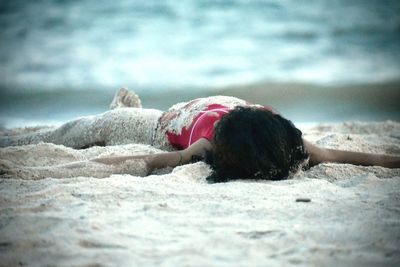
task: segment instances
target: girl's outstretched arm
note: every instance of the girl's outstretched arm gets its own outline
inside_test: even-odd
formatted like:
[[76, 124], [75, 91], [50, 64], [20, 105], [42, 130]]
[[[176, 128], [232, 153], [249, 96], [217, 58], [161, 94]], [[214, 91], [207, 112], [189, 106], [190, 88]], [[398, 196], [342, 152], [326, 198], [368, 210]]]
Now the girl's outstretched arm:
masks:
[[304, 146], [310, 155], [310, 167], [324, 162], [347, 163], [356, 165], [371, 166], [380, 166], [390, 168], [400, 168], [400, 157], [381, 154], [373, 154], [369, 153], [355, 152], [339, 150], [323, 148], [314, 145], [307, 141], [303, 139]]
[[175, 167], [179, 165], [185, 164], [191, 162], [192, 156], [199, 155], [203, 155], [205, 151], [210, 150], [212, 147], [210, 142], [206, 138], [201, 138], [189, 147], [183, 150], [170, 152], [147, 155], [129, 156], [118, 156], [97, 158], [91, 160], [93, 161], [105, 164], [117, 164], [128, 160], [139, 159], [144, 159], [146, 163], [149, 174], [154, 170], [167, 167]]

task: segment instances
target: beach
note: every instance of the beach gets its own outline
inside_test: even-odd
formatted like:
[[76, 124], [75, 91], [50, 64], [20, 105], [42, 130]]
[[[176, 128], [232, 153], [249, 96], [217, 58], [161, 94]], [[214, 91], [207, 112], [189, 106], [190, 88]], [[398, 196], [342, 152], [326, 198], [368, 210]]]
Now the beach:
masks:
[[[1, 149], [2, 175], [0, 182], [0, 266], [246, 266], [397, 266], [400, 262], [400, 169], [392, 169], [325, 163], [295, 174], [287, 180], [275, 181], [238, 180], [226, 183], [208, 184], [205, 179], [211, 170], [205, 163], [199, 162], [165, 170], [155, 175], [142, 177], [125, 174], [110, 175], [102, 179], [90, 177], [30, 179], [18, 179], [5, 175], [4, 163], [12, 161], [21, 168], [29, 166], [40, 166], [85, 159], [96, 155], [118, 153], [139, 154], [144, 152], [155, 153], [160, 151], [148, 146], [134, 144], [105, 147], [93, 147], [79, 153], [61, 145], [41, 144]], [[318, 145], [333, 148], [376, 153], [400, 155], [400, 123], [392, 121], [379, 122], [352, 122], [320, 124], [304, 131], [305, 138]], [[54, 151], [46, 157], [41, 157], [40, 150]]]
[[[321, 147], [400, 156], [400, 1], [363, 1], [353, 0], [319, 1], [252, 1], [237, 0], [225, 1], [158, 1], [104, 0], [44, 1], [0, 1], [0, 195], [0, 267], [19, 266], [252, 266], [400, 266], [400, 169], [326, 163], [292, 174], [283, 181], [241, 180], [212, 184], [205, 180], [212, 172], [205, 162], [158, 170], [149, 175], [145, 161], [137, 159], [110, 166], [91, 160], [97, 157], [152, 154], [164, 152], [158, 148], [136, 143], [131, 140], [149, 140], [155, 146], [166, 140], [162, 131], [160, 136], [151, 134], [154, 128], [138, 109], [108, 111], [115, 92], [123, 87], [135, 92], [144, 108], [152, 109], [152, 118], [178, 103], [202, 97], [222, 95], [237, 97], [251, 103], [272, 107], [275, 112], [292, 121], [308, 141]], [[45, 131], [62, 125], [53, 138]], [[96, 114], [112, 114], [103, 120], [97, 120]], [[74, 147], [101, 145], [78, 150], [66, 146]], [[24, 138], [5, 138], [22, 133]], [[191, 123], [192, 117], [186, 117], [185, 123]], [[37, 135], [29, 135], [36, 131], [44, 131]]]
[[122, 0], [112, 4], [107, 0], [70, 2], [46, 1], [39, 2], [11, 1], [2, 3], [0, 21], [2, 25], [0, 49], [0, 129], [48, 124], [58, 124], [77, 117], [105, 112], [115, 92], [122, 86], [134, 90], [143, 100], [144, 107], [164, 110], [178, 102], [200, 97], [219, 94], [236, 95], [257, 104], [270, 105], [295, 122], [383, 121], [387, 119], [400, 120], [399, 101], [400, 54], [399, 21], [400, 1], [388, 0], [383, 4], [378, 1], [339, 0], [318, 2], [305, 0], [300, 7], [296, 2], [275, 0], [263, 1], [210, 1], [188, 0], [184, 2], [168, 1], [138, 1]]

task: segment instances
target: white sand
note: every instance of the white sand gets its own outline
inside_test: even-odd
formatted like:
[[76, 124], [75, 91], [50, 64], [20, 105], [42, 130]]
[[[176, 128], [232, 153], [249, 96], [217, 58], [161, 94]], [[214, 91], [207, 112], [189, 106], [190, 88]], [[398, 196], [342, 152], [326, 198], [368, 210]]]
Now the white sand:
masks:
[[[265, 181], [240, 181], [218, 184], [206, 184], [205, 178], [209, 172], [207, 165], [199, 163], [178, 167], [168, 174], [139, 177], [120, 174], [101, 179], [88, 177], [32, 179], [41, 178], [25, 176], [21, 179], [10, 178], [10, 168], [23, 169], [66, 164], [73, 160], [81, 161], [103, 154], [121, 153], [125, 154], [156, 153], [156, 149], [147, 146], [131, 145], [96, 148], [79, 151], [47, 143], [16, 148], [2, 148], [0, 154], [2, 177], [0, 183], [0, 266], [7, 266], [190, 266], [400, 266], [400, 169], [332, 164], [323, 164], [296, 175], [293, 179], [275, 182]], [[377, 153], [400, 154], [400, 123], [386, 122], [382, 123], [352, 123], [318, 126], [307, 131], [305, 137], [321, 146]], [[308, 198], [312, 202], [296, 202], [296, 198]], [[140, 168], [134, 168], [133, 173], [140, 174]], [[95, 174], [95, 166], [88, 167]], [[46, 151], [47, 157], [42, 155]]]

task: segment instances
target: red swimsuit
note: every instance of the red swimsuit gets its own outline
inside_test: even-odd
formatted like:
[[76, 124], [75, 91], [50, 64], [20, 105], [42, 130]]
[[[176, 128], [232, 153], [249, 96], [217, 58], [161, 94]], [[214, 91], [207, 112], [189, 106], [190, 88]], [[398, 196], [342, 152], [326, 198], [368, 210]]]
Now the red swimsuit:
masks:
[[[184, 149], [188, 147], [201, 138], [205, 138], [210, 141], [214, 138], [214, 127], [217, 122], [225, 115], [229, 113], [230, 109], [222, 105], [218, 104], [212, 104], [207, 106], [207, 108], [199, 113], [193, 120], [189, 128], [183, 128], [180, 134], [176, 134], [172, 132], [167, 132], [166, 134], [169, 141], [171, 145], [179, 149]], [[274, 112], [271, 107], [266, 106], [261, 108], [269, 111]]]
[[194, 119], [190, 127], [188, 128], [183, 128], [180, 135], [171, 132], [167, 132], [167, 137], [170, 143], [175, 147], [179, 149], [183, 149], [188, 147], [201, 138], [205, 138], [211, 141], [214, 135], [214, 127], [215, 123], [219, 121], [225, 114], [229, 113], [229, 109], [219, 104], [210, 104], [205, 110], [200, 112]]

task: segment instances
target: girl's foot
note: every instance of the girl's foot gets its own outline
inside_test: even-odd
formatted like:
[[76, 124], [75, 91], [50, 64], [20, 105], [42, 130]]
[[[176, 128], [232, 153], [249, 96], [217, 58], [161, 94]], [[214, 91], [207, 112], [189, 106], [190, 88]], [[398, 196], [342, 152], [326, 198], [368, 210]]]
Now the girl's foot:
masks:
[[132, 91], [129, 91], [129, 90], [125, 88], [121, 88], [115, 95], [113, 100], [110, 105], [110, 109], [113, 109], [125, 107], [129, 107], [142, 108], [141, 101], [139, 97]]

